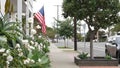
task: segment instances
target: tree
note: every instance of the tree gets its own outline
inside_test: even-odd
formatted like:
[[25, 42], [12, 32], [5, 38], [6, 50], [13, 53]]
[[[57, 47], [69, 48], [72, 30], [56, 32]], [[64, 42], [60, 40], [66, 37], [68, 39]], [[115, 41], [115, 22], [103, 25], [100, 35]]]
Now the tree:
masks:
[[106, 41], [107, 37], [105, 34], [105, 31], [101, 31], [103, 30], [99, 31], [98, 32], [98, 36], [99, 34], [98, 39], [101, 43], [102, 42]]
[[70, 38], [72, 35], [73, 37], [73, 25], [71, 23], [72, 20], [71, 19], [67, 19], [64, 21], [60, 21], [58, 25], [59, 26], [58, 31], [60, 35], [61, 36], [65, 36], [63, 37]]
[[46, 34], [49, 38], [53, 40], [55, 37], [55, 30], [53, 28], [49, 27], [47, 27], [47, 34]]
[[66, 20], [62, 21], [58, 21], [59, 23], [58, 24], [58, 28], [59, 26], [58, 31], [59, 35], [64, 37], [64, 39], [65, 41], [65, 38], [69, 38], [73, 36], [73, 30], [72, 19], [67, 18]]
[[119, 32], [120, 30], [120, 23], [119, 23], [115, 25], [114, 28], [111, 29], [113, 33], [114, 32]]
[[90, 56], [92, 60], [93, 58], [93, 41], [94, 37], [99, 29], [101, 28], [105, 28], [104, 29], [112, 25], [120, 22], [120, 17], [119, 19], [118, 12], [120, 11], [120, 7], [119, 0], [65, 0], [63, 1], [63, 5], [62, 8], [63, 6], [64, 15], [65, 17], [69, 16], [72, 17], [76, 17], [78, 21], [80, 18], [80, 20], [84, 20], [87, 24], [89, 29], [90, 35]]

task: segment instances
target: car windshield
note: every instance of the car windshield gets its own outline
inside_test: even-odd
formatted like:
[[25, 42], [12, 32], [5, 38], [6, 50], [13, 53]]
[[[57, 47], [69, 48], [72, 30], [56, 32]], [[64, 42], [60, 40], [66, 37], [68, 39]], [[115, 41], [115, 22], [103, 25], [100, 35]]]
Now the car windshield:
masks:
[[118, 44], [120, 44], [120, 37], [116, 37], [115, 43], [116, 42]]

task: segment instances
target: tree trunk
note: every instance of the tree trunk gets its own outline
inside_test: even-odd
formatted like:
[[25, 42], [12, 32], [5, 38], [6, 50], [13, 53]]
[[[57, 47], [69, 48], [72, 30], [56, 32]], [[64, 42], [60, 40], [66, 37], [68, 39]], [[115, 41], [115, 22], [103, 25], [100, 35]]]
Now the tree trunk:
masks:
[[77, 20], [75, 16], [74, 19], [74, 51], [77, 51], [77, 35], [76, 26]]
[[90, 31], [90, 58], [93, 59], [94, 58], [93, 55], [93, 41], [96, 34], [98, 30], [97, 28], [96, 30]]
[[96, 43], [97, 42], [101, 41], [99, 39], [99, 29], [97, 32], [96, 38], [97, 37]]
[[64, 47], [66, 48], [67, 47], [66, 44], [66, 39], [64, 39]]
[[68, 47], [68, 37], [66, 40], [66, 47]]
[[90, 31], [90, 58], [93, 59], [94, 58], [93, 55], [93, 40], [95, 35], [94, 31]]
[[93, 59], [93, 40], [94, 39], [90, 38], [90, 58]]

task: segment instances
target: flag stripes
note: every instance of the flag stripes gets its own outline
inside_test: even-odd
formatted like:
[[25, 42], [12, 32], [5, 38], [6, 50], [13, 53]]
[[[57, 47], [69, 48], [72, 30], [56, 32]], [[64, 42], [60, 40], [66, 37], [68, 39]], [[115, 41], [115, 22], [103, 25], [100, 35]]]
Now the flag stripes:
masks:
[[42, 29], [42, 33], [46, 34], [46, 27], [44, 15], [44, 5], [40, 10], [39, 12], [35, 13], [35, 16], [39, 22], [40, 26], [41, 24]]

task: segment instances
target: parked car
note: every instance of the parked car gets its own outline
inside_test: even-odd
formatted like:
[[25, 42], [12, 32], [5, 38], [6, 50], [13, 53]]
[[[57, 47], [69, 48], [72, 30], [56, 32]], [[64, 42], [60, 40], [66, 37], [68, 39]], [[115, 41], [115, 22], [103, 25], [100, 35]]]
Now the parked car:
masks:
[[108, 38], [107, 43], [105, 45], [105, 54], [108, 55], [113, 56], [111, 57], [118, 58], [119, 59], [119, 63], [120, 61], [120, 35], [115, 35], [117, 36], [112, 36]]

